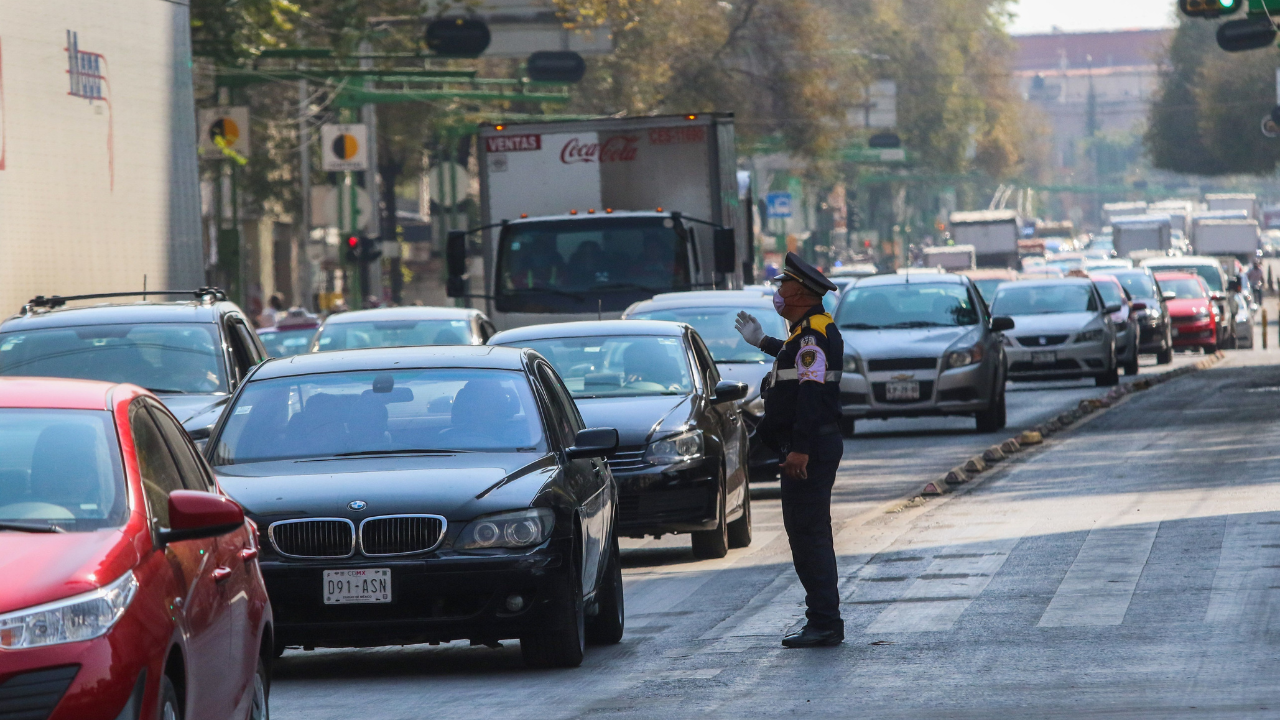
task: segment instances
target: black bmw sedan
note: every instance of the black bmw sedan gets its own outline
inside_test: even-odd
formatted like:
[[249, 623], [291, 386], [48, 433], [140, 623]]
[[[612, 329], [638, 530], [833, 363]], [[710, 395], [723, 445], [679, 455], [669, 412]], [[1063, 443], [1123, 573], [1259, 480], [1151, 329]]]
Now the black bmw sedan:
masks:
[[731, 547], [744, 547], [751, 543], [751, 518], [747, 455], [749, 446], [746, 427], [737, 403], [747, 394], [747, 384], [722, 380], [713, 357], [697, 332], [685, 323], [631, 320], [565, 323], [524, 327], [497, 333], [489, 344], [531, 348], [549, 360], [563, 379], [588, 425], [617, 428], [622, 446], [609, 462], [619, 486], [619, 534], [634, 537], [690, 532], [695, 557], [722, 558]]
[[264, 363], [247, 379], [214, 431], [207, 453], [223, 489], [240, 503], [261, 532], [261, 564], [274, 610], [276, 652], [288, 645], [346, 647], [466, 640], [487, 644], [518, 637], [526, 663], [544, 668], [580, 665], [587, 639], [611, 644], [621, 640], [624, 620], [622, 580], [615, 526], [617, 490], [605, 459], [619, 444], [615, 429], [587, 429], [557, 372], [535, 352], [504, 348], [463, 346], [372, 349], [302, 355]]

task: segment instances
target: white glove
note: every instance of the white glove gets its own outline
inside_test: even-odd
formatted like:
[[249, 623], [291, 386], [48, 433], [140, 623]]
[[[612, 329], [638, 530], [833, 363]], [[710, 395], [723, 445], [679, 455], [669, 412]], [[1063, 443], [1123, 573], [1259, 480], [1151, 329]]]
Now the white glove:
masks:
[[749, 345], [759, 348], [765, 336], [762, 326], [756, 318], [744, 311], [740, 311], [737, 316], [735, 322], [735, 327]]

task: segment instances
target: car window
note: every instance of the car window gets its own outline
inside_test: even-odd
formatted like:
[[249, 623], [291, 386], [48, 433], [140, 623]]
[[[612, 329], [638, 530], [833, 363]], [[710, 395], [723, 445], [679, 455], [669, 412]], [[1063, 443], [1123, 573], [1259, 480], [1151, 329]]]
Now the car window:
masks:
[[238, 323], [232, 319], [228, 318], [225, 323], [226, 339], [230, 347], [238, 381], [244, 379], [255, 363], [251, 347], [247, 345], [244, 337], [237, 327]]
[[629, 336], [599, 336], [524, 341], [513, 344], [533, 349], [549, 360], [574, 398], [668, 395], [681, 395], [692, 393], [692, 378], [685, 346], [679, 337]]
[[1158, 297], [1158, 292], [1151, 277], [1145, 273], [1118, 273], [1115, 276], [1125, 288], [1132, 298], [1149, 298]]
[[562, 396], [556, 378], [545, 365], [539, 364], [537, 369], [539, 381], [544, 388], [551, 411], [551, 415], [549, 425], [553, 426], [560, 439], [561, 446], [567, 448], [573, 446], [576, 434], [571, 415], [572, 400]]
[[228, 391], [216, 324], [156, 323], [152, 324], [122, 324], [49, 328], [0, 334], [0, 375], [60, 377], [135, 384], [158, 393], [211, 393]]
[[716, 365], [708, 349], [699, 335], [695, 332], [690, 336], [694, 354], [703, 374], [708, 391], [713, 391], [720, 378]]
[[1122, 305], [1124, 301], [1122, 290], [1117, 284], [1109, 281], [1095, 281], [1094, 284], [1106, 305]]
[[112, 413], [103, 410], [93, 411], [52, 409], [0, 408], [0, 521], [55, 525], [69, 532], [90, 531], [123, 525], [128, 515], [127, 496], [118, 438]]
[[969, 293], [963, 285], [924, 282], [851, 288], [842, 302], [836, 319], [841, 328], [856, 329], [901, 329], [976, 325], [979, 321], [979, 313]]
[[153, 519], [162, 527], [169, 527], [168, 497], [172, 491], [186, 488], [163, 437], [141, 399], [131, 405], [129, 416], [144, 493]]
[[[681, 322], [691, 325], [703, 339], [715, 362], [739, 363], [753, 363], [772, 362], [773, 358], [747, 343], [736, 330], [735, 321], [738, 312], [744, 308], [736, 307], [690, 307], [686, 308], [665, 308], [643, 311], [627, 315], [627, 319]], [[747, 308], [749, 312], [758, 319], [767, 335], [777, 338], [784, 338], [788, 335], [784, 320], [771, 309]]]
[[341, 372], [274, 378], [250, 383], [227, 411], [228, 417], [218, 436], [211, 441], [213, 466], [280, 460], [327, 458], [363, 454], [386, 454], [440, 451], [485, 452], [545, 452], [546, 445], [540, 416], [527, 377], [520, 371], [440, 368], [406, 370]]
[[212, 484], [206, 473], [186, 432], [166, 413], [153, 403], [147, 403], [153, 422], [160, 432], [175, 462], [175, 465], [184, 488], [189, 490], [210, 491], [214, 489]]
[[1203, 279], [1211, 292], [1221, 292], [1224, 286], [1220, 269], [1212, 265], [1202, 265], [1198, 264], [1185, 266], [1165, 265], [1159, 266], [1158, 270], [1165, 272], [1183, 272], [1198, 275]]
[[470, 344], [472, 340], [472, 329], [469, 319], [410, 320], [387, 320], [360, 322], [342, 322], [323, 325], [319, 333], [317, 347], [319, 351], [371, 348], [437, 345], [459, 345]]
[[991, 314], [1008, 316], [1084, 312], [1097, 312], [1099, 308], [1096, 293], [1090, 285], [1076, 283], [1048, 285], [1012, 283], [1000, 287], [992, 303]]
[[296, 355], [307, 353], [316, 334], [316, 328], [303, 328], [299, 329], [282, 329], [264, 330], [258, 333], [260, 339], [266, 348], [270, 358], [289, 357]]
[[259, 350], [259, 342], [255, 341], [255, 335], [242, 320], [236, 319], [232, 324], [234, 330], [242, 345], [245, 349], [249, 362], [249, 367], [256, 365], [268, 358]]
[[1189, 278], [1165, 278], [1160, 281], [1162, 292], [1174, 292], [1176, 299], [1200, 299], [1207, 298], [1203, 285], [1195, 279]]

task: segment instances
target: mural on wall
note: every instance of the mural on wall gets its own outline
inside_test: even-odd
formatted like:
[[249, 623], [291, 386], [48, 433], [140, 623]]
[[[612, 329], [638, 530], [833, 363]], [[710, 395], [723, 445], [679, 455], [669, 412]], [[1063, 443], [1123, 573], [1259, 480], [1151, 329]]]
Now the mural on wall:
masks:
[[78, 33], [71, 30], [66, 30], [66, 49], [68, 60], [69, 90], [67, 95], [86, 99], [99, 115], [105, 106], [108, 127], [107, 140], [108, 167], [111, 187], [114, 191], [114, 141], [112, 112], [110, 98], [110, 86], [107, 74], [107, 60], [103, 54], [80, 50], [78, 42]]

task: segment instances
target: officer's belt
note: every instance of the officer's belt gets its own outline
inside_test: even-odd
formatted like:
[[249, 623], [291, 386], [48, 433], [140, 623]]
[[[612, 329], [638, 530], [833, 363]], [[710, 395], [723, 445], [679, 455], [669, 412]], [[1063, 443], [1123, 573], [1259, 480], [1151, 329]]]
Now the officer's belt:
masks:
[[[774, 382], [780, 381], [799, 380], [798, 370], [794, 368], [788, 369], [773, 370], [773, 378]], [[824, 382], [840, 382], [842, 375], [842, 371], [827, 371], [824, 375]]]

